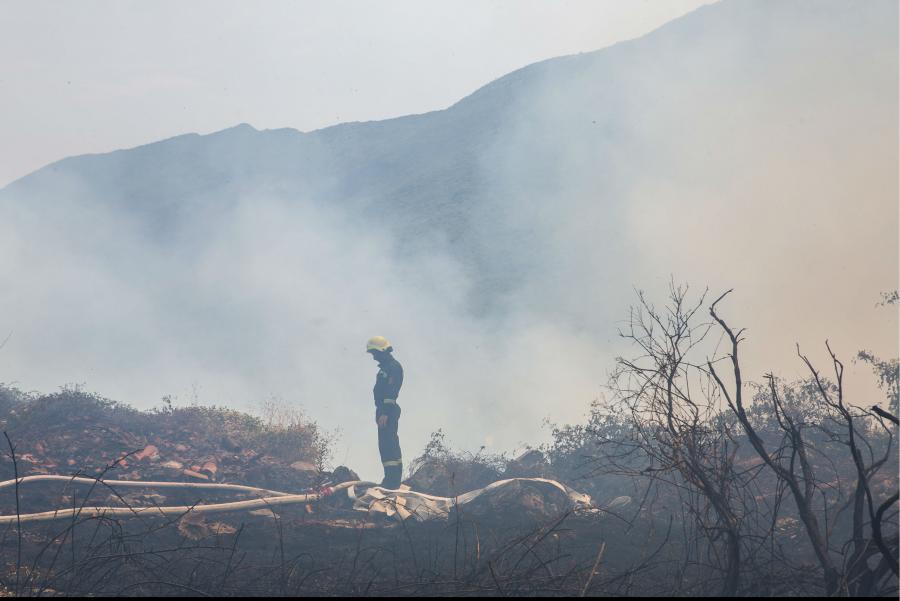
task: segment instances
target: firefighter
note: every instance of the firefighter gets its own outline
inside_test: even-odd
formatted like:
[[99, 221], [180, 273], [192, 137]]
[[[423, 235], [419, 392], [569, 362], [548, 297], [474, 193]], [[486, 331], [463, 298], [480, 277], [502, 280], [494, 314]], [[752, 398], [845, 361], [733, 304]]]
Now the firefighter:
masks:
[[403, 370], [401, 365], [392, 355], [393, 348], [385, 337], [375, 336], [367, 342], [367, 350], [378, 363], [379, 369], [373, 391], [376, 410], [376, 421], [378, 428], [378, 443], [385, 476], [381, 486], [390, 489], [400, 488], [403, 468], [401, 451], [398, 433], [398, 427], [401, 410], [397, 402], [399, 393], [403, 380]]

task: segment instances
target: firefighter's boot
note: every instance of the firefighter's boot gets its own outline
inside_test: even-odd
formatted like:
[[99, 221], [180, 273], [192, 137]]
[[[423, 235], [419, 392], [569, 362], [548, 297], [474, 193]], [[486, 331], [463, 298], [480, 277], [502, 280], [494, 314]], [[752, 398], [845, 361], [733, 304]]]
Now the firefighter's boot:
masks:
[[389, 462], [390, 464], [386, 464], [384, 467], [385, 478], [381, 484], [381, 487], [392, 490], [396, 490], [400, 488], [401, 484], [403, 467], [401, 462]]

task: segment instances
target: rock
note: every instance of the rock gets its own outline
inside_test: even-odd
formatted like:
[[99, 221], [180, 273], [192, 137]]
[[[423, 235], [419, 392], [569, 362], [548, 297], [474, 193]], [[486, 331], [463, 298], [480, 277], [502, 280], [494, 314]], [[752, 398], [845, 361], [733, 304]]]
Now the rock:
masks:
[[156, 446], [151, 444], [145, 447], [145, 448], [134, 455], [134, 460], [140, 461], [146, 459], [151, 459], [159, 457], [159, 451]]
[[316, 466], [309, 462], [303, 461], [296, 461], [291, 464], [290, 467], [295, 470], [302, 472], [318, 472]]
[[619, 496], [610, 501], [607, 505], [605, 509], [613, 510], [623, 508], [631, 503], [632, 500], [630, 496]]
[[493, 516], [503, 516], [510, 521], [519, 520], [541, 522], [558, 517], [571, 508], [571, 502], [566, 493], [554, 486], [539, 482], [523, 480], [512, 482], [477, 498], [466, 506], [466, 511], [471, 515], [482, 517]]
[[162, 467], [179, 470], [183, 470], [183, 464], [177, 461], [171, 460], [165, 462], [159, 465]]
[[207, 522], [202, 515], [190, 512], [179, 520], [178, 527], [179, 532], [187, 538], [194, 540], [199, 540], [210, 536], [224, 534], [232, 534], [236, 532], [236, 528], [228, 524], [220, 522]]
[[544, 455], [541, 451], [534, 449], [530, 449], [523, 453], [518, 457], [510, 462], [507, 468], [505, 475], [509, 477], [539, 477], [545, 475], [549, 467], [549, 463]]
[[345, 466], [338, 466], [332, 473], [331, 478], [332, 484], [340, 484], [346, 482], [354, 482], [360, 479], [357, 473]]
[[435, 461], [427, 461], [417, 466], [413, 466], [415, 471], [406, 482], [415, 490], [420, 491], [446, 493], [443, 489], [447, 488], [447, 484], [453, 480], [453, 475], [447, 465], [443, 463]]
[[213, 480], [218, 472], [218, 465], [213, 461], [206, 461], [202, 466], [200, 471], [207, 474]]

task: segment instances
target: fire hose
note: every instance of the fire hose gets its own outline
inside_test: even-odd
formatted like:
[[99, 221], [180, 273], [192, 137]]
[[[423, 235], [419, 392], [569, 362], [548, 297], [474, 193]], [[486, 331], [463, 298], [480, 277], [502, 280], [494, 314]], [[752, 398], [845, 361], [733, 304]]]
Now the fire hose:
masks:
[[[35, 513], [12, 515], [0, 515], [0, 525], [22, 522], [37, 522], [88, 517], [128, 517], [149, 516], [178, 518], [190, 514], [216, 513], [271, 508], [275, 506], [318, 502], [340, 491], [346, 491], [355, 509], [402, 520], [413, 519], [419, 521], [448, 518], [454, 509], [472, 502], [483, 496], [496, 494], [511, 487], [537, 487], [557, 495], [563, 495], [570, 507], [579, 511], [596, 512], [590, 497], [553, 480], [541, 478], [516, 478], [501, 480], [479, 489], [452, 497], [441, 497], [414, 491], [406, 487], [400, 490], [387, 490], [368, 482], [357, 481], [347, 482], [306, 493], [296, 494], [237, 484], [112, 480], [56, 475], [36, 475], [0, 482], [0, 489], [40, 481], [63, 481], [75, 484], [96, 486], [101, 485], [115, 492], [116, 488], [175, 488], [209, 490], [222, 490], [256, 494], [259, 498], [232, 502], [173, 506], [156, 505], [141, 507], [81, 506]], [[629, 497], [619, 497], [609, 504], [608, 509], [631, 502]], [[356, 486], [365, 487], [361, 495], [355, 490]]]
[[100, 485], [107, 487], [138, 488], [178, 488], [232, 491], [265, 495], [259, 498], [232, 502], [178, 506], [119, 507], [101, 506], [86, 506], [14, 515], [0, 515], [0, 526], [15, 523], [50, 521], [80, 517], [123, 517], [150, 516], [177, 517], [190, 513], [198, 514], [248, 510], [300, 503], [313, 503], [363, 482], [346, 482], [309, 493], [295, 494], [236, 484], [146, 481], [108, 480], [57, 475], [36, 475], [0, 482], [0, 489], [41, 481], [63, 481], [75, 484]]

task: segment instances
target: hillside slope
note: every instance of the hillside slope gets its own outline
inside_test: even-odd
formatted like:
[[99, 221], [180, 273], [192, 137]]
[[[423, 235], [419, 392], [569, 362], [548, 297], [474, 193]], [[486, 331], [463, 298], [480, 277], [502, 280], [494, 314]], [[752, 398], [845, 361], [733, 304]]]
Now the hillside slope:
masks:
[[[446, 110], [378, 122], [344, 124], [305, 134], [291, 129], [258, 131], [245, 124], [207, 136], [190, 134], [128, 150], [64, 159], [10, 185], [1, 194], [10, 202], [52, 202], [60, 194], [102, 204], [133, 216], [158, 240], [171, 241], [189, 219], [211, 219], [241, 198], [262, 194], [339, 207], [390, 229], [404, 251], [422, 246], [432, 250], [435, 235], [475, 270], [475, 277], [508, 291], [528, 271], [506, 270], [533, 264], [535, 257], [522, 257], [520, 241], [534, 235], [533, 228], [508, 218], [511, 211], [544, 220], [546, 205], [577, 210], [583, 202], [599, 208], [588, 216], [602, 231], [606, 221], [621, 227], [620, 214], [633, 185], [670, 153], [720, 153], [735, 145], [728, 132], [741, 133], [750, 118], [756, 131], [774, 129], [773, 147], [785, 127], [804, 137], [831, 133], [803, 127], [810, 116], [793, 112], [799, 108], [812, 113], [823, 102], [833, 102], [828, 115], [835, 129], [867, 122], [867, 98], [847, 98], [846, 86], [855, 84], [865, 95], [895, 98], [889, 68], [897, 64], [891, 43], [897, 36], [893, 2], [850, 3], [841, 1], [764, 3], [731, 0], [699, 10], [643, 38], [596, 52], [545, 61], [522, 69], [489, 84]], [[759, 105], [779, 108], [781, 114], [756, 114]]]
[[879, 292], [897, 285], [897, 4], [889, 0], [860, 3], [847, 0], [723, 1], [687, 15], [639, 39], [594, 52], [536, 63], [496, 80], [445, 110], [377, 122], [349, 123], [307, 133], [288, 129], [259, 131], [245, 124], [206, 136], [190, 134], [115, 153], [67, 158], [0, 190], [0, 309], [14, 335], [4, 352], [0, 378], [46, 388], [72, 381], [97, 385], [106, 395], [147, 404], [167, 392], [201, 388], [211, 401], [241, 403], [271, 392], [296, 398], [325, 423], [368, 433], [369, 415], [346, 417], [347, 406], [368, 408], [369, 378], [355, 350], [370, 333], [391, 334], [411, 375], [404, 395], [429, 410], [408, 414], [416, 445], [441, 426], [464, 445], [510, 446], [539, 435], [541, 418], [576, 419], [599, 390], [633, 286], [657, 289], [673, 277], [718, 290], [737, 286], [733, 310], [755, 335], [750, 374], [792, 364], [794, 341], [818, 344], [827, 335], [848, 354], [866, 345], [884, 353], [895, 347], [896, 318], [872, 314]]

